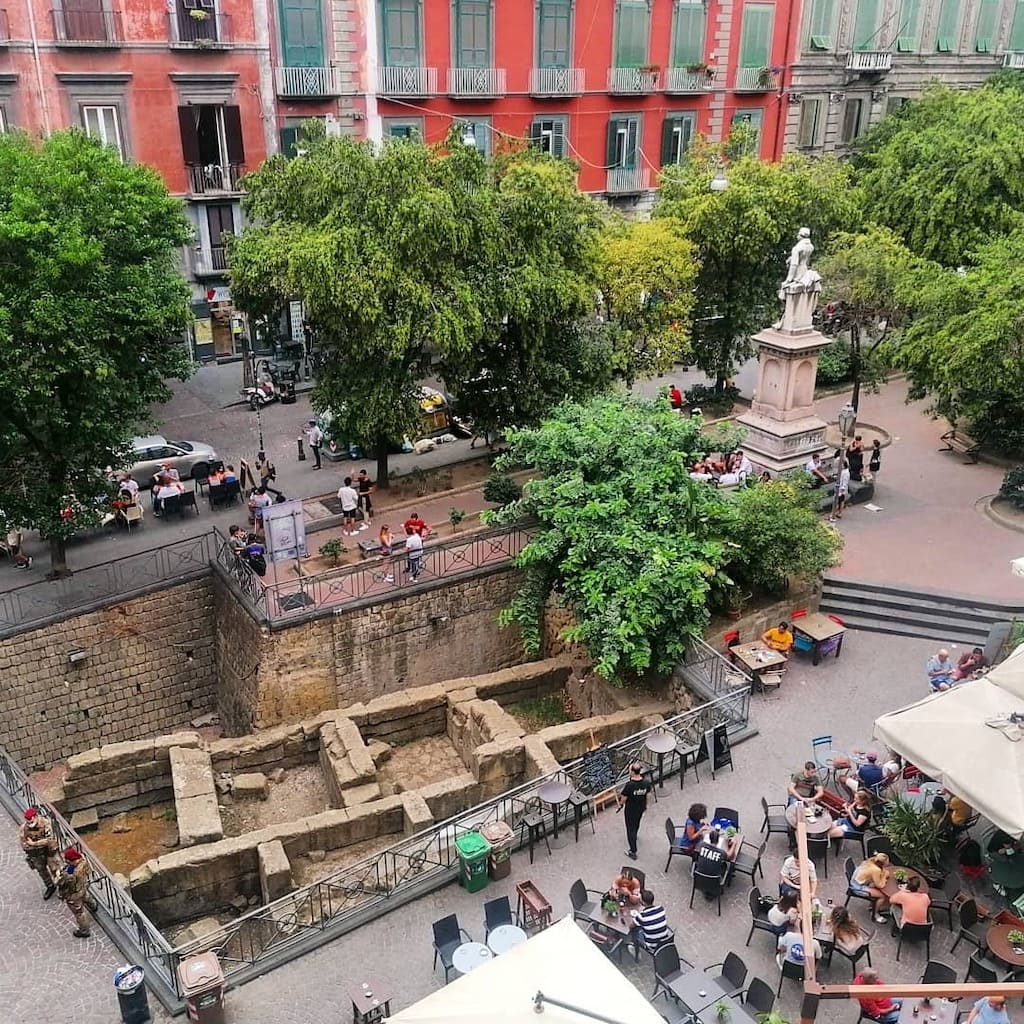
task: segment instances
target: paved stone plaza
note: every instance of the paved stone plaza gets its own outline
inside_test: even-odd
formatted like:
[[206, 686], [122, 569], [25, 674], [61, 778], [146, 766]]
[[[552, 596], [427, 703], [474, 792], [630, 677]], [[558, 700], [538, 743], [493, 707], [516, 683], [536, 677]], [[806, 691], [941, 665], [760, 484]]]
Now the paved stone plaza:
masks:
[[[690, 774], [683, 792], [673, 777], [643, 822], [638, 866], [647, 871], [648, 884], [665, 903], [681, 954], [700, 967], [719, 961], [732, 949], [741, 953], [753, 974], [775, 985], [778, 977], [767, 935], [756, 933], [749, 949], [742, 948], [749, 924], [745, 879], [738, 879], [723, 901], [722, 918], [699, 897], [690, 912], [688, 868], [677, 857], [666, 875], [664, 817], [670, 816], [680, 823], [693, 800], [736, 807], [748, 839], [757, 840], [761, 795], [781, 801], [789, 772], [810, 754], [810, 737], [831, 731], [839, 748], [869, 747], [874, 717], [925, 694], [923, 663], [934, 645], [924, 641], [851, 633], [839, 661], [828, 659], [816, 668], [798, 660], [779, 695], [754, 697], [752, 715], [760, 734], [734, 750], [735, 771], [723, 771], [713, 783], [703, 770], [699, 785]], [[393, 993], [393, 1010], [408, 1005], [442, 984], [442, 973], [431, 971], [431, 921], [454, 911], [473, 938], [482, 938], [482, 903], [487, 897], [514, 892], [514, 883], [530, 877], [550, 899], [558, 916], [568, 912], [568, 887], [577, 876], [594, 888], [606, 886], [625, 859], [622, 819], [611, 810], [600, 814], [596, 837], [587, 829], [579, 841], [551, 854], [541, 853], [531, 867], [525, 853], [515, 854], [511, 878], [474, 896], [453, 885], [379, 920], [229, 994], [229, 1020], [235, 1024], [334, 1024], [349, 1017], [345, 986], [371, 970]], [[121, 957], [97, 928], [86, 943], [70, 937], [70, 917], [59, 902], [41, 903], [36, 882], [17, 852], [12, 822], [0, 822], [0, 935], [4, 935], [4, 969], [0, 976], [0, 1019], [6, 1024], [35, 1024], [41, 1013], [53, 1024], [105, 1024], [119, 1019], [110, 976]], [[916, 980], [924, 964], [924, 953], [910, 947], [895, 964], [895, 943], [882, 926], [872, 944], [872, 959], [887, 980]], [[944, 923], [935, 928], [931, 954], [964, 970], [968, 952], [965, 944], [950, 958], [951, 935]], [[775, 835], [766, 854], [764, 892], [774, 892], [786, 843]], [[843, 901], [842, 860], [830, 859], [828, 881], [819, 868], [821, 895]], [[818, 1019], [854, 1024], [855, 1008], [825, 1003]], [[646, 994], [654, 983], [648, 958], [626, 970]], [[780, 1003], [783, 1014], [793, 1020], [798, 1006], [798, 986], [787, 981]], [[823, 979], [849, 980], [849, 965], [838, 957]], [[867, 924], [865, 906], [854, 904], [856, 916]], [[168, 1018], [154, 1006], [156, 1021]]]

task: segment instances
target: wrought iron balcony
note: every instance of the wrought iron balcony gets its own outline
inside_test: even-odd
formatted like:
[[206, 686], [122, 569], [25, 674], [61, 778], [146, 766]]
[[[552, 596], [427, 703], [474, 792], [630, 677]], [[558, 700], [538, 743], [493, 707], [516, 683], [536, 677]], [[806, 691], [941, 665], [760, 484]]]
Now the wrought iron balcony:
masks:
[[701, 93], [710, 90], [714, 75], [705, 71], [690, 72], [684, 67], [667, 69], [665, 91], [671, 94]]
[[606, 180], [606, 193], [618, 195], [638, 194], [650, 188], [650, 169], [641, 167], [629, 168], [619, 167], [608, 169]]
[[608, 88], [610, 93], [623, 95], [632, 94], [650, 94], [659, 88], [660, 75], [658, 71], [646, 70], [635, 68], [610, 68], [608, 79]]
[[864, 73], [877, 73], [888, 72], [892, 66], [892, 53], [887, 51], [853, 51], [847, 54], [846, 70]]
[[73, 9], [56, 8], [52, 11], [55, 41], [58, 46], [96, 48], [115, 48], [120, 46], [123, 39], [123, 35], [120, 11], [102, 9], [98, 0], [94, 7], [89, 7], [76, 5]]
[[552, 97], [573, 96], [583, 94], [585, 87], [585, 71], [581, 68], [534, 68], [531, 70], [530, 87], [531, 95]]
[[208, 276], [222, 276], [228, 268], [226, 256], [226, 250], [224, 245], [213, 245], [207, 250], [197, 250], [193, 252], [192, 270], [195, 277]]
[[377, 88], [378, 94], [385, 96], [430, 96], [437, 93], [437, 69], [432, 67], [379, 66], [378, 71], [378, 81]]
[[[188, 9], [179, 7], [176, 11], [168, 12], [168, 35], [169, 45], [173, 48], [202, 49], [218, 49], [229, 45], [232, 41], [230, 15], [207, 9]], [[193, 10], [206, 16], [200, 19], [193, 16]]]
[[276, 88], [277, 96], [291, 98], [308, 98], [312, 99], [338, 96], [343, 93], [342, 76], [339, 69], [332, 67], [279, 67], [275, 68]]
[[504, 68], [486, 67], [488, 68], [449, 68], [447, 76], [448, 95], [467, 97], [489, 97], [505, 95], [506, 89], [506, 72]]
[[238, 183], [244, 172], [243, 165], [230, 163], [223, 164], [187, 165], [189, 177], [190, 193], [196, 195], [235, 193], [240, 191]]
[[1003, 68], [1024, 69], [1024, 52], [1006, 52], [1003, 57]]
[[735, 90], [739, 92], [765, 92], [772, 91], [778, 88], [780, 75], [771, 68], [763, 67], [737, 68]]

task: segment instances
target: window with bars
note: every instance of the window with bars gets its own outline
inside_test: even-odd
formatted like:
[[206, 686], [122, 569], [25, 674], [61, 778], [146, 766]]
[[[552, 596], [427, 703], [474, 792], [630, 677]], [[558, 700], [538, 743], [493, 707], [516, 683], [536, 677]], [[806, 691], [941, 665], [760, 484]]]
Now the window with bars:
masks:
[[1024, 51], [1024, 0], [1016, 0], [1014, 7], [1014, 13], [1011, 25], [1010, 36], [1007, 49], [1012, 52], [1020, 52]]
[[617, 169], [633, 169], [638, 166], [639, 134], [639, 116], [618, 116], [610, 119], [608, 125], [606, 161], [608, 168]]
[[650, 10], [646, 0], [618, 0], [615, 19], [614, 68], [639, 68], [648, 64], [648, 49], [650, 18]]
[[938, 23], [936, 37], [936, 52], [953, 52], [956, 48], [956, 38], [958, 30], [960, 10], [959, 0], [941, 0], [938, 17]]
[[681, 164], [684, 160], [695, 131], [696, 119], [696, 112], [674, 112], [666, 115], [662, 130], [661, 167]]
[[979, 0], [975, 34], [975, 51], [985, 53], [990, 53], [994, 51], [1001, 4], [1000, 0]]
[[491, 66], [492, 39], [492, 19], [491, 0], [455, 0], [454, 7], [455, 49], [455, 65], [459, 68], [487, 68]]
[[380, 5], [381, 51], [383, 65], [391, 67], [419, 67], [422, 63], [420, 0], [381, 0]]
[[899, 52], [916, 52], [919, 47], [919, 30], [921, 14], [921, 0], [901, 0], [898, 17], [897, 34], [897, 48]]
[[833, 45], [835, 14], [835, 0], [812, 0], [809, 13], [807, 37], [807, 50], [830, 50]]
[[740, 66], [744, 68], [760, 68], [769, 66], [774, 16], [774, 5], [761, 3], [746, 3], [743, 8], [740, 47]]
[[864, 114], [865, 101], [861, 98], [849, 98], [844, 102], [840, 136], [841, 143], [849, 143], [856, 139], [864, 131]]
[[82, 105], [81, 110], [83, 127], [88, 135], [101, 141], [104, 145], [114, 147], [123, 160], [125, 156], [119, 122], [119, 111], [116, 105]]
[[869, 51], [878, 48], [878, 30], [879, 0], [857, 0], [853, 29], [852, 48], [857, 51]]
[[566, 158], [567, 152], [568, 118], [564, 116], [552, 117], [535, 119], [530, 125], [530, 144], [541, 152], [546, 153], [558, 158]]
[[684, 67], [704, 63], [706, 27], [706, 8], [703, 2], [692, 3], [681, 0], [675, 6], [672, 31], [672, 67]]
[[800, 148], [811, 149], [820, 145], [820, 138], [822, 123], [822, 112], [823, 104], [821, 98], [809, 98], [801, 101], [798, 137], [798, 144]]
[[572, 0], [538, 0], [536, 28], [537, 50], [536, 59], [538, 68], [561, 69], [572, 67]]

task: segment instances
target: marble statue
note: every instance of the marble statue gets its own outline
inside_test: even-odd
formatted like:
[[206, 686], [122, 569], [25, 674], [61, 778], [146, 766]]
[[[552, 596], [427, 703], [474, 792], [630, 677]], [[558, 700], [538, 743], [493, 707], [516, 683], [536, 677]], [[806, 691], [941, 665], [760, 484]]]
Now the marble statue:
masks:
[[821, 290], [821, 279], [819, 274], [809, 266], [814, 249], [809, 228], [803, 227], [799, 230], [797, 242], [792, 248], [788, 263], [787, 275], [780, 287], [778, 295], [784, 306], [782, 319], [773, 327], [786, 331], [812, 330], [812, 318]]

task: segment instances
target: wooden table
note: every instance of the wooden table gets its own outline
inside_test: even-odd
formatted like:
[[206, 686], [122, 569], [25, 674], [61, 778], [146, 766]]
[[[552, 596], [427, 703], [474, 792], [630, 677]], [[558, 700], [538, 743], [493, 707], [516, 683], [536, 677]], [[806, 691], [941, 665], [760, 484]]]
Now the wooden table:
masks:
[[788, 660], [784, 653], [774, 650], [759, 640], [748, 643], [737, 645], [731, 648], [729, 653], [742, 663], [750, 672], [754, 680], [755, 688], [762, 688], [761, 677], [762, 672], [778, 669], [785, 665]]
[[[957, 1018], [958, 1004], [944, 999], [932, 999], [929, 1006], [922, 1005], [922, 1000], [915, 998], [904, 998], [898, 1019], [898, 1024], [954, 1024]], [[918, 1006], [918, 1014], [914, 1016], [914, 1006]]]
[[[806, 829], [808, 836], [819, 836], [827, 833], [833, 827], [833, 818], [829, 810], [819, 807], [822, 813], [811, 821], [804, 815]], [[787, 806], [785, 813], [786, 819], [791, 828], [796, 829], [798, 818], [803, 812], [806, 805], [800, 801]]]
[[916, 877], [920, 883], [920, 892], [925, 893], [929, 893], [929, 887], [927, 879], [919, 872], [914, 869], [906, 867], [892, 867], [890, 864], [890, 876], [888, 881], [883, 890], [887, 896], [891, 896], [895, 894], [899, 891], [899, 883], [895, 877], [895, 871], [900, 871], [906, 874], [908, 882], [910, 878]]
[[815, 613], [807, 616], [802, 617], [791, 624], [792, 631], [803, 635], [813, 643], [812, 663], [816, 666], [820, 662], [824, 647], [830, 646], [830, 642], [837, 638], [834, 648], [836, 659], [840, 656], [843, 639], [846, 629], [823, 613]]
[[[986, 936], [986, 943], [991, 954], [1002, 962], [1014, 968], [1024, 968], [1024, 952], [1017, 954], [1008, 937], [1012, 930], [1024, 931], [1020, 926], [993, 923], [988, 929]], [[1024, 949], [1024, 943], [1020, 943], [1018, 947]]]
[[390, 1016], [390, 991], [386, 989], [376, 976], [363, 975], [365, 981], [358, 983], [354, 982], [348, 986], [348, 992], [353, 1008], [353, 1024], [373, 1024]]

